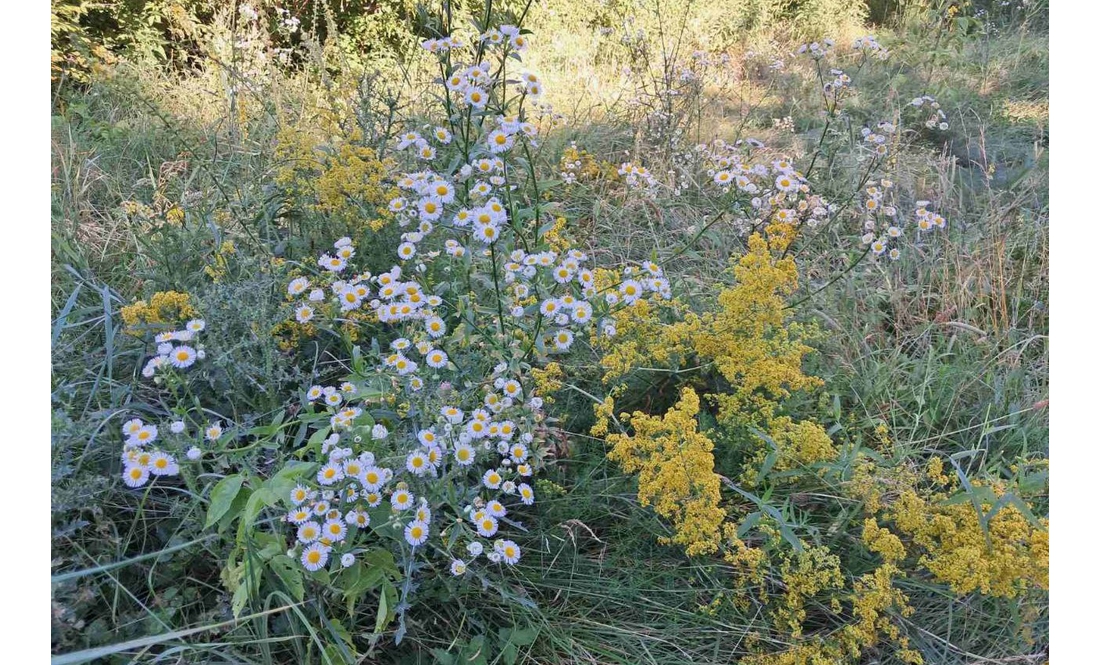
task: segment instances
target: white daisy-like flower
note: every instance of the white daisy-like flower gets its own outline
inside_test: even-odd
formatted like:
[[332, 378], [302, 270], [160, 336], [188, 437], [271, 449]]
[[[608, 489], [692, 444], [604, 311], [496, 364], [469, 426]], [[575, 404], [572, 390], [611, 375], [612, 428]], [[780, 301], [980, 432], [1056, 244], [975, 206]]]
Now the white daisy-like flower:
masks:
[[223, 430], [220, 423], [216, 423], [207, 427], [205, 431], [205, 436], [208, 441], [216, 442], [223, 434]]
[[439, 317], [434, 315], [425, 319], [425, 328], [428, 334], [433, 338], [438, 338], [444, 335], [447, 329], [443, 320]]
[[469, 466], [475, 461], [476, 455], [475, 449], [467, 443], [457, 443], [453, 452], [453, 456], [457, 464], [461, 466]]
[[297, 531], [297, 540], [304, 544], [312, 543], [321, 537], [321, 526], [315, 521], [310, 520], [300, 524]]
[[453, 406], [445, 406], [440, 409], [440, 413], [449, 424], [457, 424], [461, 422], [464, 415], [463, 411]]
[[488, 100], [488, 94], [482, 89], [471, 85], [466, 91], [463, 97], [467, 104], [479, 109], [484, 108]]
[[290, 511], [287, 516], [286, 520], [292, 524], [299, 525], [309, 520], [313, 514], [313, 510], [308, 507], [300, 507]]
[[492, 223], [486, 224], [475, 224], [474, 229], [474, 237], [485, 244], [491, 244], [496, 241], [500, 234], [498, 227]]
[[416, 520], [407, 525], [404, 532], [405, 538], [408, 543], [414, 547], [421, 545], [427, 540], [429, 533], [429, 528], [426, 523]]
[[567, 350], [573, 342], [574, 338], [572, 331], [563, 328], [558, 330], [553, 336], [553, 340], [556, 348], [560, 350]]
[[593, 311], [591, 304], [585, 301], [580, 301], [575, 304], [571, 314], [572, 318], [576, 323], [585, 324], [591, 321]]
[[494, 551], [500, 554], [501, 559], [509, 565], [514, 565], [520, 560], [521, 554], [519, 546], [511, 540], [503, 540], [494, 545]]
[[495, 489], [499, 488], [504, 479], [496, 469], [488, 469], [483, 475], [482, 482], [486, 488]]
[[406, 510], [412, 506], [414, 498], [412, 494], [406, 490], [395, 490], [391, 496], [391, 504], [394, 509], [399, 510]]
[[296, 320], [300, 323], [305, 324], [312, 320], [315, 314], [315, 310], [312, 306], [305, 304], [296, 307], [295, 314]]
[[308, 499], [310, 492], [304, 485], [297, 485], [290, 491], [290, 500], [295, 505], [300, 505]]
[[345, 269], [347, 264], [346, 260], [341, 257], [337, 256], [334, 257], [324, 253], [318, 260], [318, 265], [326, 270], [333, 272], [340, 272]]
[[340, 519], [338, 518], [328, 519], [321, 527], [322, 537], [326, 538], [333, 542], [340, 542], [347, 536], [347, 525]]
[[488, 538], [496, 534], [498, 527], [498, 523], [497, 519], [487, 514], [484, 514], [477, 519], [476, 524], [478, 534], [483, 537]]
[[507, 514], [506, 508], [498, 500], [492, 500], [487, 503], [485, 509], [488, 514], [494, 517], [501, 517]]
[[306, 569], [312, 572], [319, 570], [327, 564], [329, 555], [329, 548], [316, 541], [304, 549], [301, 558], [301, 562]]
[[127, 438], [127, 443], [136, 446], [143, 446], [156, 440], [158, 436], [158, 428], [152, 424], [142, 426]]
[[467, 566], [465, 562], [460, 559], [454, 559], [450, 566], [450, 570], [452, 575], [457, 577], [462, 575], [466, 572]]
[[512, 148], [514, 144], [514, 137], [499, 129], [489, 132], [486, 142], [491, 153], [500, 153], [508, 150]]
[[468, 544], [466, 549], [469, 556], [475, 558], [481, 554], [484, 550], [482, 543], [478, 541], [473, 541]]
[[386, 438], [389, 433], [386, 427], [380, 423], [373, 425], [371, 432], [372, 439], [377, 440], [382, 440]]
[[429, 352], [426, 356], [425, 361], [431, 367], [436, 369], [445, 367], [448, 361], [448, 357], [446, 353], [437, 349]]
[[305, 277], [299, 277], [292, 280], [289, 284], [287, 290], [289, 295], [294, 296], [300, 295], [302, 293], [309, 287], [309, 280]]
[[340, 561], [342, 567], [346, 568], [352, 566], [355, 562], [355, 555], [349, 552], [342, 555]]
[[516, 486], [522, 503], [525, 505], [532, 505], [534, 502], [534, 492], [530, 485], [526, 483], [522, 483]]
[[415, 475], [421, 476], [429, 472], [432, 468], [425, 453], [421, 451], [414, 451], [407, 456], [406, 461], [406, 466], [407, 470]]
[[193, 347], [186, 345], [180, 345], [174, 349], [168, 354], [169, 362], [175, 367], [181, 369], [189, 367], [194, 364], [197, 358], [197, 353]]
[[144, 426], [143, 420], [135, 418], [130, 420], [123, 424], [122, 429], [123, 435], [128, 437], [134, 434]]
[[155, 451], [152, 455], [149, 465], [149, 470], [153, 475], [162, 476], [178, 475], [179, 471], [178, 465], [172, 456], [162, 451]]
[[643, 295], [644, 289], [641, 283], [632, 279], [628, 279], [621, 284], [619, 290], [625, 303], [629, 304], [635, 302]]
[[329, 486], [343, 479], [344, 475], [343, 471], [338, 464], [331, 462], [321, 467], [316, 476], [317, 482], [322, 485]]
[[150, 470], [144, 466], [135, 464], [125, 466], [122, 473], [122, 477], [125, 484], [129, 487], [134, 488], [142, 486], [147, 482], [150, 476]]
[[385, 475], [381, 469], [375, 466], [369, 466], [362, 471], [359, 477], [360, 482], [368, 492], [373, 492], [379, 489], [385, 482]]

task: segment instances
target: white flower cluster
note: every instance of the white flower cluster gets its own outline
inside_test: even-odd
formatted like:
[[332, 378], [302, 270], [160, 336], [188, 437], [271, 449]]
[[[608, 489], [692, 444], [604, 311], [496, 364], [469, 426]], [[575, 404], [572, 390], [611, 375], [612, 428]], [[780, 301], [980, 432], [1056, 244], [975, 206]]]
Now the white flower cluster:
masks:
[[867, 35], [854, 40], [852, 47], [853, 49], [883, 60], [889, 57], [889, 51], [884, 47], [871, 35]]
[[809, 183], [794, 167], [794, 163], [783, 157], [770, 159], [754, 152], [766, 146], [756, 139], [745, 139], [732, 145], [720, 140], [696, 146], [695, 154], [706, 174], [708, 181], [722, 195], [734, 194], [746, 197], [754, 217], [737, 220], [737, 227], [746, 231], [769, 221], [814, 227], [826, 219], [833, 207], [824, 198], [810, 193]]
[[927, 95], [914, 98], [909, 104], [916, 108], [924, 108], [926, 105], [931, 112], [928, 118], [924, 122], [926, 128], [931, 129], [938, 129], [945, 132], [949, 127], [946, 114], [934, 97]]
[[[128, 487], [135, 488], [143, 486], [153, 477], [168, 476], [177, 476], [180, 472], [180, 467], [175, 457], [159, 447], [153, 445], [159, 438], [162, 442], [161, 429], [136, 417], [123, 424], [122, 433], [124, 440], [122, 456], [122, 480]], [[181, 448], [184, 443], [189, 440], [186, 431], [186, 425], [183, 420], [174, 420], [166, 426], [169, 432], [168, 439], [176, 439], [175, 443]], [[185, 453], [188, 460], [197, 461], [202, 457], [202, 450], [192, 444]]]
[[[870, 249], [874, 256], [886, 255], [892, 260], [898, 260], [902, 254], [898, 244], [904, 233], [901, 222], [898, 218], [897, 206], [886, 203], [893, 189], [893, 181], [884, 179], [880, 182], [870, 181], [864, 190], [867, 197], [864, 202], [865, 217], [861, 242]], [[946, 227], [946, 221], [942, 216], [929, 211], [930, 202], [921, 200], [915, 203], [915, 215], [919, 231], [923, 232]], [[885, 233], [879, 234], [878, 229], [885, 225]]]
[[205, 321], [201, 319], [193, 319], [188, 321], [183, 330], [163, 332], [156, 335], [155, 340], [156, 346], [156, 354], [148, 360], [142, 371], [142, 375], [146, 378], [152, 378], [157, 372], [167, 368], [173, 368], [179, 370], [185, 369], [191, 366], [197, 361], [205, 358], [205, 351], [201, 345], [193, 345], [196, 336], [205, 329]]
[[826, 38], [821, 42], [814, 42], [800, 45], [797, 50], [798, 55], [808, 54], [812, 59], [821, 59], [827, 56], [835, 45], [834, 40]]

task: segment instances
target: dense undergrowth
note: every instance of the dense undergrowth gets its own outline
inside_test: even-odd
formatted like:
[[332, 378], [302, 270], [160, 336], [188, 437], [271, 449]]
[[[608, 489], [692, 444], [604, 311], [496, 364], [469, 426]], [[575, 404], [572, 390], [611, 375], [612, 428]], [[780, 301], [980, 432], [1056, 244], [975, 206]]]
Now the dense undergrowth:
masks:
[[1046, 8], [1032, 3], [715, 3], [617, 0], [588, 5], [553, 3], [308, 3], [302, 8], [265, 3], [55, 3], [52, 232], [53, 364], [53, 650], [59, 662], [820, 663], [1046, 662], [1047, 656], [1047, 361]]

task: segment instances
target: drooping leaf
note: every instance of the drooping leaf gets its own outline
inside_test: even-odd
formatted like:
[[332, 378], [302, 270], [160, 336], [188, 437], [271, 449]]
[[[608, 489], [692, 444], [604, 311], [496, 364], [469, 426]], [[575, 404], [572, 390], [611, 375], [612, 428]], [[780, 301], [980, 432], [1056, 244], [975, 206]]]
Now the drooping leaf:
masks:
[[244, 478], [237, 473], [226, 477], [219, 481], [212, 490], [205, 526], [206, 529], [218, 522], [229, 510], [241, 489]]

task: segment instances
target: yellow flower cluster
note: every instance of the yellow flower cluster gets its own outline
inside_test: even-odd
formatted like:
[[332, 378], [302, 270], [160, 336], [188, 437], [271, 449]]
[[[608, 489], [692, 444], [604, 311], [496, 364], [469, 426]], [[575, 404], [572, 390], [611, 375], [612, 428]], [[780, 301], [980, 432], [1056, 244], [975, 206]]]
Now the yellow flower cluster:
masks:
[[[615, 381], [638, 367], [655, 366], [668, 366], [690, 352], [692, 336], [696, 332], [697, 324], [684, 322], [670, 326], [661, 321], [657, 306], [646, 301], [639, 301], [632, 306], [615, 311], [610, 316], [616, 330], [614, 337], [593, 333], [590, 341], [601, 353], [600, 362], [605, 383]], [[596, 275], [597, 288], [602, 290], [619, 281], [618, 273], [600, 270]], [[663, 308], [674, 312], [683, 309], [682, 303], [671, 301], [664, 304]]]
[[543, 396], [545, 403], [553, 403], [553, 394], [563, 387], [564, 372], [561, 367], [557, 362], [550, 362], [543, 368], [531, 368], [531, 376], [538, 393]]
[[788, 632], [791, 637], [796, 638], [801, 636], [806, 615], [805, 607], [806, 601], [823, 592], [842, 588], [843, 582], [839, 559], [826, 547], [811, 547], [796, 553], [785, 552], [779, 566], [780, 579], [786, 588], [782, 603], [775, 611], [774, 624]]
[[578, 149], [574, 143], [563, 151], [559, 164], [560, 175], [567, 184], [571, 184], [581, 181], [589, 181], [601, 178], [616, 180], [618, 175], [616, 166], [605, 160], [599, 160], [585, 149]]
[[639, 475], [639, 500], [643, 506], [653, 505], [656, 513], [672, 522], [674, 534], [670, 540], [684, 547], [689, 555], [707, 554], [718, 550], [726, 513], [719, 505], [721, 500], [720, 481], [714, 471], [713, 442], [697, 430], [696, 417], [699, 410], [699, 398], [691, 387], [682, 389], [680, 401], [662, 417], [650, 416], [641, 412], [620, 416], [633, 427], [634, 435], [612, 434], [607, 439], [613, 447], [608, 456], [620, 464], [624, 470]]
[[237, 253], [236, 247], [233, 240], [225, 240], [221, 244], [213, 253], [213, 264], [205, 266], [204, 271], [214, 282], [219, 282], [228, 274], [230, 257]]
[[554, 225], [545, 231], [542, 235], [542, 240], [547, 243], [551, 250], [560, 254], [568, 250], [573, 244], [570, 239], [564, 236], [567, 223], [566, 218], [560, 216], [555, 219]]
[[[795, 391], [818, 387], [822, 381], [801, 372], [802, 359], [811, 349], [803, 340], [813, 332], [792, 322], [785, 302], [798, 286], [797, 270], [793, 258], [783, 255], [792, 238], [793, 228], [785, 224], [771, 224], [764, 234], [753, 234], [749, 239], [749, 251], [732, 265], [735, 284], [718, 295], [716, 311], [701, 314], [683, 313], [683, 303], [672, 302], [662, 313], [650, 302], [619, 311], [613, 319], [617, 333], [613, 338], [594, 336], [591, 343], [602, 352], [601, 362], [605, 382], [617, 380], [634, 368], [650, 366], [670, 366], [691, 355], [702, 365], [712, 365], [731, 388], [726, 392], [706, 395], [718, 406], [718, 421], [726, 427], [750, 426], [764, 431], [778, 449], [775, 470], [791, 470], [836, 458], [836, 446], [819, 423], [796, 420], [778, 413], [781, 401]], [[771, 449], [761, 440], [758, 449], [748, 456], [740, 479], [748, 485], [757, 483], [756, 473]], [[620, 277], [610, 270], [596, 273], [597, 288], [613, 286]], [[671, 312], [677, 320], [671, 324], [663, 322], [661, 314]], [[597, 408], [598, 425], [607, 421]], [[607, 432], [598, 428], [593, 434], [600, 437]]]
[[[719, 552], [737, 571], [730, 593], [715, 602], [731, 601], [744, 609], [753, 601], [751, 589], [767, 607], [771, 629], [792, 645], [778, 653], [760, 653], [743, 660], [751, 665], [817, 665], [859, 661], [868, 650], [890, 643], [898, 660], [919, 665], [921, 659], [895, 619], [913, 612], [895, 580], [907, 574], [901, 565], [910, 559], [910, 535], [886, 526], [894, 517], [874, 518], [895, 503], [905, 491], [931, 479], [943, 486], [952, 483], [938, 458], [929, 463], [926, 476], [909, 467], [880, 468], [868, 459], [857, 459], [844, 494], [864, 502], [863, 545], [883, 560], [875, 570], [846, 582], [837, 554], [823, 546], [791, 550], [777, 528], [765, 516], [755, 527], [769, 545], [750, 546], [737, 536], [737, 516], [721, 503], [721, 478], [714, 470], [713, 441], [698, 429], [699, 397], [688, 387], [677, 405], [661, 417], [639, 413], [620, 417], [634, 434], [609, 433], [614, 413], [614, 395], [596, 404], [593, 436], [606, 436], [612, 447], [609, 457], [639, 477], [639, 499], [671, 523], [674, 541], [692, 555]], [[685, 312], [681, 303], [663, 309], [629, 308], [613, 320], [618, 332], [612, 340], [592, 339], [603, 352], [604, 381], [617, 381], [633, 368], [675, 365], [685, 359], [716, 369], [728, 391], [705, 396], [717, 406], [719, 423], [725, 428], [757, 430], [765, 434], [757, 450], [746, 453], [739, 481], [752, 486], [766, 456], [774, 454], [772, 470], [788, 471], [837, 459], [838, 449], [821, 424], [783, 414], [782, 403], [795, 392], [816, 388], [822, 381], [801, 371], [803, 358], [812, 349], [804, 342], [816, 332], [793, 322], [786, 302], [798, 285], [795, 262], [785, 254], [794, 229], [786, 224], [771, 224], [764, 233], [751, 235], [747, 252], [732, 265], [735, 283], [719, 294], [715, 311], [697, 315]], [[803, 635], [810, 605], [828, 612], [837, 628], [827, 633]], [[596, 275], [598, 288], [613, 287], [619, 276], [610, 271]], [[889, 446], [889, 431], [881, 427], [874, 433], [880, 445]], [[782, 581], [782, 592], [769, 595], [770, 580]], [[922, 528], [935, 524], [925, 511]], [[789, 473], [784, 480], [771, 482], [797, 482]], [[1004, 507], [1006, 520], [1015, 512]], [[671, 311], [674, 322], [662, 321]]]
[[[974, 506], [968, 502], [951, 504], [923, 497], [913, 490], [908, 490], [891, 506], [886, 515], [923, 553], [919, 562], [940, 581], [947, 583], [958, 595], [977, 591], [990, 596], [1012, 598], [1031, 587], [1047, 589], [1049, 582], [1049, 545], [1045, 519], [1039, 528], [1034, 527], [1014, 505], [1006, 504], [990, 518], [984, 530]], [[983, 512], [992, 510], [992, 505], [982, 505]]]
[[812, 349], [801, 340], [809, 332], [791, 321], [786, 300], [798, 286], [797, 270], [793, 258], [780, 256], [789, 242], [788, 225], [772, 224], [768, 229], [768, 238], [754, 233], [749, 239], [749, 250], [737, 263], [733, 270], [736, 284], [719, 295], [717, 311], [703, 315], [699, 324], [685, 323], [698, 331], [693, 337], [694, 349], [699, 359], [713, 361], [716, 368], [734, 389], [717, 397], [720, 420], [730, 424], [768, 425], [781, 399], [788, 397], [792, 391], [808, 389], [821, 385], [820, 379], [804, 375], [801, 370], [802, 359]]
[[175, 291], [167, 291], [154, 293], [148, 301], [138, 300], [130, 305], [121, 308], [120, 314], [128, 330], [133, 330], [143, 325], [155, 326], [166, 325], [175, 325], [199, 316], [197, 310], [192, 306], [189, 294]]
[[[864, 542], [888, 562], [899, 562], [910, 554], [919, 556], [917, 563], [939, 581], [950, 585], [954, 592], [961, 595], [976, 591], [989, 596], [1011, 598], [1032, 589], [1047, 590], [1049, 582], [1049, 544], [1046, 518], [1034, 525], [1012, 502], [1005, 502], [995, 511], [988, 499], [980, 501], [981, 517], [972, 502], [951, 500], [950, 493], [958, 487], [957, 479], [945, 473], [943, 458], [932, 457], [922, 469], [883, 467], [864, 457], [856, 461], [846, 494], [863, 501], [866, 516]], [[973, 478], [970, 482], [974, 492], [986, 490], [999, 499], [1011, 490], [1022, 502], [1019, 492], [1001, 482], [989, 483]]]
[[[846, 589], [839, 559], [826, 547], [810, 547], [797, 554], [786, 550], [779, 554], [776, 562], [770, 560], [761, 550], [739, 546], [740, 551], [757, 553], [759, 573], [752, 583], [761, 585], [767, 571], [786, 587], [782, 594], [770, 595], [761, 587], [760, 600], [771, 605], [770, 616], [778, 638], [792, 644], [779, 652], [753, 654], [740, 662], [752, 665], [816, 665], [859, 662], [866, 650], [880, 648], [883, 641], [888, 640], [897, 647], [895, 655], [900, 661], [920, 665], [922, 659], [892, 618], [892, 613], [910, 617], [913, 612], [905, 595], [893, 583], [902, 573], [891, 557], [898, 555], [896, 539], [871, 521], [864, 532], [865, 540], [870, 539], [873, 549], [885, 551], [884, 563], [874, 570], [853, 580], [850, 588]], [[828, 612], [835, 621], [844, 625], [827, 633], [804, 635], [807, 602], [812, 599], [819, 611]]]
[[[830, 437], [819, 423], [811, 421], [795, 421], [787, 416], [777, 416], [767, 422], [768, 432], [770, 438], [777, 448], [777, 454], [773, 469], [777, 471], [787, 471], [835, 459], [837, 455], [837, 451]], [[769, 453], [770, 448], [760, 447], [745, 466], [740, 476], [741, 480], [748, 485], [755, 485], [760, 480], [757, 476], [760, 467]]]
[[358, 144], [362, 139], [361, 131], [355, 130], [332, 146], [324, 144], [315, 134], [291, 127], [283, 127], [278, 134], [275, 150], [276, 160], [282, 164], [275, 176], [275, 181], [297, 202], [345, 223], [350, 231], [360, 230], [364, 226], [377, 233], [394, 217], [387, 207], [390, 200], [398, 196], [400, 192], [386, 182], [394, 166], [387, 160], [380, 159], [374, 149]]
[[368, 227], [377, 233], [393, 216], [386, 207], [389, 201], [399, 195], [399, 190], [386, 185], [384, 181], [389, 170], [388, 165], [379, 159], [374, 149], [348, 142], [341, 144], [334, 154], [327, 161], [316, 183], [319, 210], [332, 214], [350, 224], [357, 223], [368, 211], [364, 205], [373, 207], [373, 219], [368, 220]]

